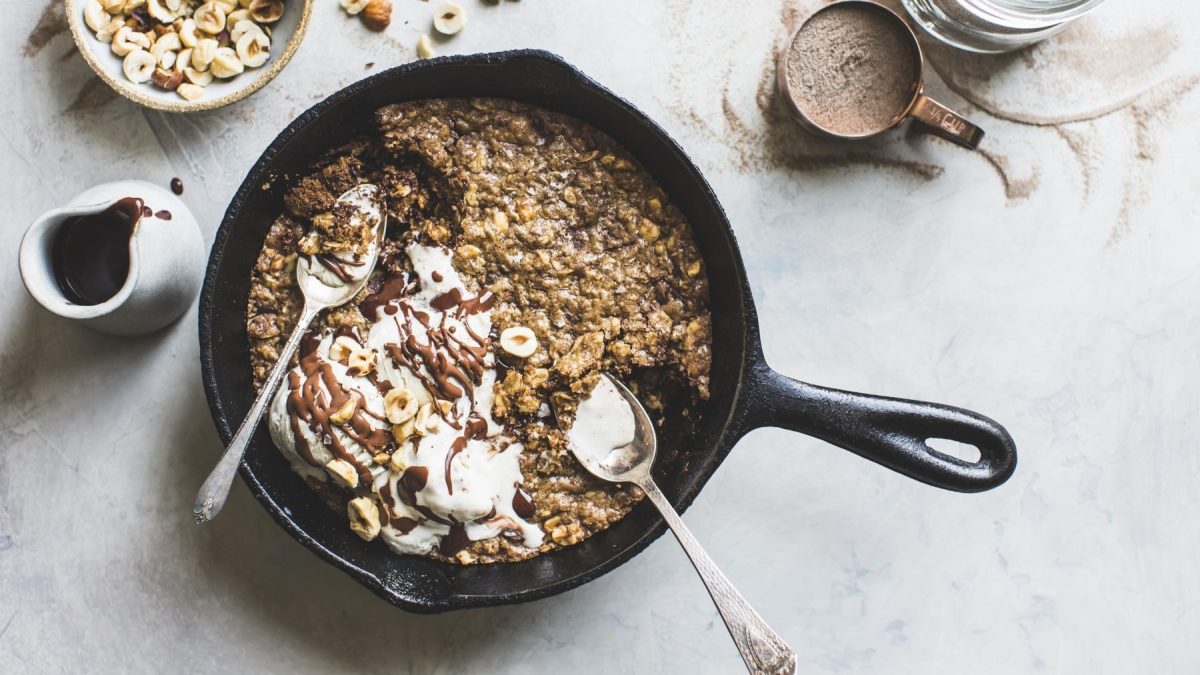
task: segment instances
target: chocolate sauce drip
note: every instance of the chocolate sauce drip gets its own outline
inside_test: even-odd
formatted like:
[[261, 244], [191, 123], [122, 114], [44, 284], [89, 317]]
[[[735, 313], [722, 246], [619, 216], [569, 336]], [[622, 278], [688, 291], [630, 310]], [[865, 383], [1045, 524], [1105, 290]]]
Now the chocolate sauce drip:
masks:
[[[345, 460], [355, 467], [361, 482], [368, 483], [372, 480], [370, 468], [356, 458], [334, 432], [335, 426], [345, 435], [363, 447], [369, 456], [386, 450], [392, 443], [391, 435], [385, 429], [375, 428], [365, 408], [365, 399], [360, 392], [343, 388], [330, 363], [322, 359], [317, 349], [319, 338], [315, 332], [309, 331], [302, 339], [301, 348], [300, 373], [289, 373], [289, 389], [287, 405], [296, 450], [307, 463], [320, 467], [302, 433], [304, 425], [325, 445], [336, 458]], [[337, 426], [329, 418], [350, 401], [352, 396], [358, 399], [356, 410], [346, 423]]]
[[354, 260], [352, 261], [343, 260], [332, 255], [323, 253], [314, 256], [317, 262], [330, 271], [342, 282], [349, 282], [354, 278], [348, 267], [360, 267], [366, 264], [365, 261]]
[[99, 213], [69, 218], [60, 225], [53, 239], [51, 250], [51, 264], [56, 281], [63, 294], [69, 301], [78, 305], [97, 305], [111, 299], [123, 286], [128, 276], [130, 263], [129, 250], [130, 240], [143, 213], [144, 204], [139, 198], [125, 197]]
[[170, 183], [170, 187], [172, 191], [175, 195], [182, 195], [184, 191], [184, 187], [183, 183], [179, 177], [173, 177]]
[[444, 277], [439, 271], [435, 270], [431, 272], [431, 276], [432, 280], [436, 283], [441, 283], [444, 279]]
[[423, 466], [411, 466], [406, 469], [397, 483], [397, 486], [400, 491], [399, 496], [403, 502], [413, 507], [416, 503], [415, 496], [416, 492], [423, 490], [427, 483], [428, 477], [428, 468]]
[[486, 440], [488, 423], [473, 410], [467, 418], [463, 435], [453, 441], [445, 457], [444, 476], [448, 494], [453, 496], [452, 471], [452, 463], [454, 458], [464, 450], [470, 440]]
[[409, 533], [419, 525], [418, 521], [407, 517], [398, 517], [391, 521], [391, 526], [398, 531], [400, 535], [405, 535]]
[[455, 438], [445, 457], [444, 477], [448, 495], [453, 495], [452, 470], [452, 463], [455, 457], [465, 449], [468, 440], [465, 436]]
[[388, 315], [395, 315], [399, 310], [398, 301], [413, 290], [409, 287], [412, 285], [407, 275], [387, 279], [379, 290], [367, 296], [359, 305], [360, 311], [368, 320], [373, 321], [378, 320], [378, 311], [381, 307]]
[[153, 214], [157, 219], [168, 221], [172, 219], [172, 213], [168, 210], [163, 209], [158, 211]]
[[154, 214], [153, 210], [150, 207], [143, 204], [140, 209], [141, 217], [148, 218], [153, 216]]
[[527, 520], [535, 515], [536, 509], [531, 497], [518, 482], [513, 484], [516, 489], [512, 501], [512, 506], [515, 513], [520, 517]]
[[401, 501], [428, 519], [446, 525], [451, 525], [453, 522], [439, 516], [427, 507], [416, 503], [416, 493], [422, 490], [426, 486], [428, 478], [428, 468], [423, 466], [409, 466], [395, 483], [397, 496]]
[[461, 304], [463, 299], [460, 289], [455, 288], [437, 296], [430, 302], [430, 306], [440, 311], [444, 312]]
[[450, 532], [442, 538], [440, 543], [439, 550], [441, 554], [447, 557], [452, 557], [459, 551], [464, 549], [470, 544], [470, 540], [467, 535], [463, 524], [459, 523], [455, 523], [450, 526]]
[[302, 360], [314, 354], [318, 348], [320, 343], [320, 333], [309, 329], [302, 338], [299, 349], [299, 356]]

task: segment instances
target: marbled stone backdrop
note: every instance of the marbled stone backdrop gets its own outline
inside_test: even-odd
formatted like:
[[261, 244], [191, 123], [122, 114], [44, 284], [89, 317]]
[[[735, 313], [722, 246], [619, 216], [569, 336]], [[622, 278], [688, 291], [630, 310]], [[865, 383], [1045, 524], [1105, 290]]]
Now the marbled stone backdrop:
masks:
[[[1057, 39], [1012, 56], [980, 58], [930, 46], [929, 90], [985, 126], [989, 134], [979, 154], [899, 131], [868, 145], [847, 146], [804, 137], [783, 115], [771, 87], [773, 53], [816, 0], [765, 1], [505, 0], [496, 6], [465, 0], [471, 22], [459, 37], [436, 44], [442, 54], [537, 46], [556, 51], [660, 120], [707, 172], [739, 235], [760, 310], [768, 359], [785, 373], [823, 384], [964, 405], [1008, 424], [1023, 453], [1016, 477], [995, 493], [963, 497], [919, 485], [816, 441], [775, 430], [754, 432], [742, 442], [685, 517], [734, 582], [797, 650], [805, 673], [1187, 673], [1199, 671], [1200, 451], [1200, 302], [1200, 91], [1199, 4], [1188, 0], [1113, 0]], [[629, 565], [575, 592], [526, 606], [419, 618], [393, 609], [288, 539], [239, 485], [223, 517], [203, 530], [190, 524], [191, 497], [220, 450], [199, 383], [194, 310], [159, 335], [131, 341], [102, 337], [48, 315], [25, 296], [15, 265], [20, 233], [35, 216], [91, 184], [119, 176], [161, 182], [179, 175], [208, 239], [243, 173], [277, 131], [307, 106], [364, 74], [409, 60], [433, 10], [428, 2], [397, 0], [394, 22], [384, 35], [369, 34], [330, 0], [318, 0], [307, 42], [278, 79], [251, 99], [223, 110], [184, 117], [144, 111], [110, 93], [74, 52], [56, 0], [5, 2], [15, 43], [0, 51], [2, 196], [7, 212], [0, 241], [0, 464], [0, 672], [411, 672], [731, 673], [741, 665], [706, 595], [674, 542], [665, 537]]]

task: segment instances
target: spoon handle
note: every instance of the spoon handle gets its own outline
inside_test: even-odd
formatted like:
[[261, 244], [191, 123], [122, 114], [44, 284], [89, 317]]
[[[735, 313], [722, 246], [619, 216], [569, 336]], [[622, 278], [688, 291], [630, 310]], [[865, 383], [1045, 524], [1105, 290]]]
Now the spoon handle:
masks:
[[306, 304], [295, 328], [282, 348], [275, 364], [226, 450], [198, 492], [193, 510], [196, 523], [203, 524], [213, 519], [224, 505], [237, 470], [262, 416], [284, 376], [290, 369], [291, 359], [309, 325], [315, 317], [319, 310], [311, 308]]
[[796, 654], [784, 641], [755, 611], [720, 570], [687, 527], [652, 479], [647, 478], [637, 483], [661, 513], [698, 572], [728, 629], [749, 671], [756, 675], [790, 675], [796, 672]]

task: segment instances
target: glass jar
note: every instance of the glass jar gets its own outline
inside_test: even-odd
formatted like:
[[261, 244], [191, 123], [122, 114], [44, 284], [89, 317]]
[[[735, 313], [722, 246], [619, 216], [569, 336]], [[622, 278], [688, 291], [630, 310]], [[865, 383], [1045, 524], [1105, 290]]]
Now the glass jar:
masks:
[[901, 0], [904, 7], [922, 29], [939, 40], [955, 47], [979, 53], [999, 53], [1017, 49], [1049, 37], [1100, 5], [1104, 0]]

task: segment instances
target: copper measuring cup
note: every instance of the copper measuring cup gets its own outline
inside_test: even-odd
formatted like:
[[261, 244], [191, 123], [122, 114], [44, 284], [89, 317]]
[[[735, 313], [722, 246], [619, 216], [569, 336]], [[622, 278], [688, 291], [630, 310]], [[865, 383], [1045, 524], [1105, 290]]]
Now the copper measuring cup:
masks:
[[[788, 41], [779, 58], [777, 70], [777, 83], [793, 113], [804, 128], [820, 136], [852, 140], [871, 138], [897, 127], [910, 117], [918, 124], [917, 129], [973, 150], [977, 148], [984, 135], [984, 131], [947, 107], [924, 94], [924, 56], [916, 35], [904, 20], [889, 8], [868, 0], [843, 0], [822, 7], [806, 19]], [[845, 133], [822, 126], [809, 117], [801, 108], [798, 102], [802, 97], [793, 91], [788, 76], [788, 68], [793, 58], [800, 56], [791, 48], [797, 37], [817, 16], [849, 5], [859, 6], [867, 11], [876, 12], [886, 21], [893, 22], [898, 34], [906, 36], [907, 53], [894, 54], [895, 58], [911, 58], [914, 66], [911, 96], [905, 106], [897, 108], [888, 123], [862, 133]]]

